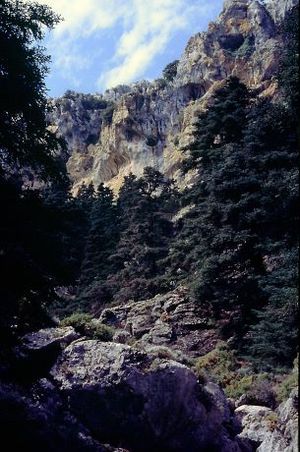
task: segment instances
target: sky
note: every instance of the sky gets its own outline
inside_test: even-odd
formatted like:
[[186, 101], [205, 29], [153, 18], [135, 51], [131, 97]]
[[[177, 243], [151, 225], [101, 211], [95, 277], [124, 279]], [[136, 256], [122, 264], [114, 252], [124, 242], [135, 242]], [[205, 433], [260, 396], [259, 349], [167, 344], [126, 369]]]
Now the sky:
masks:
[[49, 74], [46, 81], [50, 96], [60, 96], [68, 89], [88, 93], [102, 92], [111, 87], [144, 79], [151, 80], [160, 77], [163, 69], [168, 63], [180, 58], [189, 38], [197, 32], [206, 30], [208, 23], [216, 18], [221, 11], [223, 0], [36, 0], [42, 4], [47, 4], [65, 19], [55, 29], [46, 35], [44, 44], [52, 60]]

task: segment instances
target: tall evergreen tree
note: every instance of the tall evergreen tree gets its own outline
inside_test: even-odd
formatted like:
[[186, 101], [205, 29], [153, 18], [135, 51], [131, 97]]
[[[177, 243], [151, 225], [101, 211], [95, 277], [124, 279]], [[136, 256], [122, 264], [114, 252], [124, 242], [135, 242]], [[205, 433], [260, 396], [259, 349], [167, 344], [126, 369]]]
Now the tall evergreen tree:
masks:
[[111, 258], [117, 269], [116, 273], [110, 276], [108, 282], [112, 285], [114, 292], [114, 300], [121, 302], [131, 299], [135, 300], [148, 298], [165, 289], [163, 285], [163, 272], [162, 261], [168, 253], [170, 239], [173, 232], [172, 223], [170, 219], [170, 201], [173, 191], [169, 182], [165, 180], [162, 174], [151, 168], [146, 168], [142, 178], [137, 179], [133, 174], [127, 177], [121, 190], [119, 200], [121, 235], [115, 254]]
[[115, 249], [119, 234], [118, 228], [117, 207], [114, 202], [113, 192], [101, 183], [97, 190], [90, 214], [90, 227], [88, 232], [82, 265], [80, 275], [77, 302], [78, 306], [77, 309], [96, 309], [100, 306], [111, 300], [111, 295], [108, 290], [105, 282], [107, 277], [113, 270], [113, 264], [109, 259]]
[[235, 78], [230, 78], [223, 87], [216, 92], [211, 108], [199, 117], [195, 142], [187, 159], [186, 167], [198, 169], [198, 181], [185, 195], [185, 202], [191, 204], [190, 210], [184, 218], [182, 227], [170, 256], [172, 274], [189, 279], [194, 296], [202, 303], [208, 303], [214, 310], [216, 317], [230, 314], [232, 321], [229, 330], [223, 334], [236, 334], [238, 340], [244, 335], [246, 325], [251, 321], [253, 308], [264, 303], [264, 297], [259, 287], [258, 277], [263, 271], [263, 261], [256, 232], [252, 228], [250, 218], [256, 208], [255, 194], [259, 191], [259, 182], [254, 173], [249, 172], [248, 158], [243, 147], [243, 136], [247, 122], [247, 114], [249, 94], [245, 86]]
[[44, 53], [44, 49], [39, 43], [43, 39], [46, 28], [51, 29], [59, 22], [59, 18], [48, 6], [20, 1], [6, 0], [1, 0], [0, 5], [0, 96], [1, 100], [0, 113], [0, 146], [1, 150], [0, 165], [7, 172], [10, 167], [15, 173], [16, 167], [21, 171], [25, 165], [34, 169], [35, 175], [39, 173], [43, 178], [60, 174], [59, 160], [53, 158], [59, 149], [59, 142], [55, 135], [47, 129], [46, 115], [48, 110], [45, 82], [45, 76], [48, 71], [49, 57]]
[[37, 326], [45, 321], [44, 311], [40, 308], [53, 296], [54, 275], [47, 256], [48, 245], [51, 241], [45, 229], [46, 208], [39, 193], [35, 191], [25, 191], [22, 187], [23, 182], [22, 177], [29, 173], [48, 179], [62, 180], [64, 176], [63, 166], [56, 157], [60, 144], [56, 137], [47, 128], [46, 118], [47, 114], [47, 100], [44, 80], [49, 60], [40, 44], [46, 29], [53, 28], [59, 19], [48, 7], [22, 1], [0, 0], [0, 138], [0, 200], [1, 204], [0, 265], [1, 282], [0, 287], [0, 335], [12, 338], [14, 330], [23, 331], [30, 327]]

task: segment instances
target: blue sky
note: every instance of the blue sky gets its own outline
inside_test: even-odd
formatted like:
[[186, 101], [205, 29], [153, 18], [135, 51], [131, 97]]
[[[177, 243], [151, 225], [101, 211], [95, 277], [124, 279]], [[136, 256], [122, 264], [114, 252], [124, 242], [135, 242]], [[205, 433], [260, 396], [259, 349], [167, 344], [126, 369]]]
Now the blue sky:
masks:
[[152, 79], [160, 77], [163, 68], [170, 62], [180, 57], [189, 38], [198, 31], [204, 31], [210, 21], [214, 20], [222, 9], [223, 0], [38, 0], [39, 3], [47, 4], [65, 19], [46, 37], [45, 45], [52, 58], [50, 75], [46, 78], [50, 96], [60, 96], [68, 89], [84, 92], [102, 92], [106, 89], [120, 84], [124, 84], [143, 79]]

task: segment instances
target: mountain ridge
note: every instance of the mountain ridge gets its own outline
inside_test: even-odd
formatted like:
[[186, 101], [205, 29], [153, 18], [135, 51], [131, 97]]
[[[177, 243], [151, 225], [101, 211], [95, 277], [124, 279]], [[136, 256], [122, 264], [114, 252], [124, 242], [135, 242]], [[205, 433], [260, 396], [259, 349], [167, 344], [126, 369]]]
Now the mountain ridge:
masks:
[[127, 85], [122, 85], [108, 90], [102, 95], [86, 95], [68, 91], [63, 97], [51, 101], [54, 109], [50, 116], [51, 130], [64, 138], [67, 144], [67, 168], [75, 193], [80, 185], [92, 183], [96, 186], [103, 182], [117, 192], [122, 184], [123, 178], [131, 172], [140, 176], [146, 166], [151, 166], [159, 170], [169, 177], [175, 178], [181, 188], [193, 180], [193, 174], [183, 177], [179, 169], [183, 156], [183, 152], [192, 142], [195, 117], [205, 108], [213, 92], [231, 75], [239, 77], [249, 88], [257, 91], [262, 96], [276, 96], [276, 82], [275, 78], [282, 40], [280, 29], [280, 24], [289, 9], [297, 3], [295, 0], [285, 0], [279, 4], [273, 0], [264, 3], [256, 0], [227, 0], [220, 15], [215, 22], [210, 23], [207, 31], [198, 33], [190, 38], [178, 64], [173, 80], [158, 79], [151, 82], [143, 81]]

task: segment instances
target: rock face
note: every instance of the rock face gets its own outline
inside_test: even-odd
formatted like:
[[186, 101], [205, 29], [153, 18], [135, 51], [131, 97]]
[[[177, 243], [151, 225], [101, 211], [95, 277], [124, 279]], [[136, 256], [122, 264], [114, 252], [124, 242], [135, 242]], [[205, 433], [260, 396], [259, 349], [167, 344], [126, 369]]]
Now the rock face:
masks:
[[298, 388], [292, 391], [288, 400], [284, 402], [274, 411], [265, 407], [244, 405], [236, 409], [235, 413], [242, 423], [243, 430], [239, 437], [252, 441], [255, 445], [258, 452], [298, 452]]
[[75, 190], [84, 182], [98, 184], [103, 181], [117, 191], [122, 183], [124, 175], [132, 172], [140, 176], [145, 166], [153, 166], [169, 176], [176, 177], [180, 184], [187, 184], [188, 180], [183, 181], [178, 170], [179, 164], [182, 159], [182, 150], [191, 143], [195, 115], [205, 107], [212, 93], [229, 75], [236, 75], [251, 88], [255, 88], [263, 95], [273, 94], [276, 89], [276, 84], [273, 79], [277, 66], [280, 53], [281, 39], [279, 25], [289, 9], [296, 4], [297, 0], [270, 0], [264, 4], [255, 0], [227, 0], [224, 4], [224, 9], [217, 21], [209, 25], [207, 32], [197, 34], [190, 39], [178, 65], [177, 74], [171, 83], [160, 79], [153, 82], [141, 82], [128, 86], [120, 86], [107, 91], [104, 95], [82, 95], [70, 92], [63, 97], [53, 101], [54, 110], [50, 118], [52, 130], [66, 139], [68, 149], [66, 157], [68, 170]]
[[229, 427], [234, 433], [234, 423], [230, 410], [223, 392], [215, 384], [200, 385], [192, 371], [185, 366], [174, 361], [156, 358], [125, 345], [88, 340], [72, 344], [66, 348], [51, 372], [53, 378], [68, 401], [73, 413], [101, 442], [109, 442], [114, 445], [120, 444], [134, 451], [206, 451], [240, 451], [239, 442], [229, 435]]
[[219, 339], [215, 329], [211, 327], [210, 312], [199, 312], [199, 308], [189, 299], [185, 288], [180, 287], [175, 290], [165, 295], [158, 295], [152, 299], [136, 302], [128, 303], [127, 305], [106, 309], [101, 313], [100, 321], [117, 328], [117, 332], [114, 338], [116, 342], [130, 342], [135, 341], [135, 345], [145, 349], [154, 351], [154, 346], [159, 354], [159, 347], [163, 354], [163, 347], [168, 347], [171, 353], [173, 352], [177, 359], [181, 360], [182, 356], [191, 358], [205, 354], [212, 350], [215, 346]]

